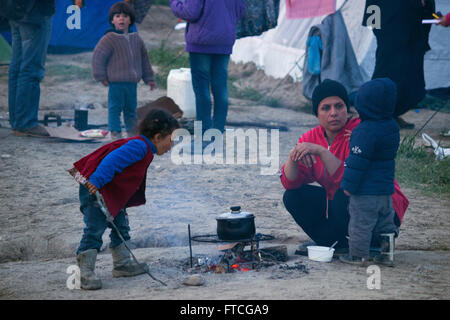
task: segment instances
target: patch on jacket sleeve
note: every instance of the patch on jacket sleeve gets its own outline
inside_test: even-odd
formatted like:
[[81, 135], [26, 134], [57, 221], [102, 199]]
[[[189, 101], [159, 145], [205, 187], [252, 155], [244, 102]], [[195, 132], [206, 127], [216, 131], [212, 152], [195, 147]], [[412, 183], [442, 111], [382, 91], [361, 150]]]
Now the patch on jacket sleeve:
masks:
[[360, 146], [353, 146], [351, 149], [352, 153], [357, 155], [362, 153], [362, 150], [358, 147]]

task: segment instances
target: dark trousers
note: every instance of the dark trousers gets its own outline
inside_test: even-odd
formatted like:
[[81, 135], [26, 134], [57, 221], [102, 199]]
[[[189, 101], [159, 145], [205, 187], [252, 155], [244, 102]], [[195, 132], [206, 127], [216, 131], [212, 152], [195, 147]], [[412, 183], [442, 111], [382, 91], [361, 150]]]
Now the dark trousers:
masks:
[[[85, 186], [80, 185], [79, 193], [80, 203], [80, 209], [83, 214], [86, 226], [83, 231], [83, 235], [78, 249], [76, 253], [78, 254], [87, 250], [94, 249], [100, 250], [103, 243], [102, 238], [105, 231], [108, 227], [112, 229], [110, 235], [111, 242], [109, 247], [115, 247], [121, 244], [122, 242], [116, 231], [108, 221], [107, 221], [105, 216], [96, 204], [96, 199], [95, 195], [91, 195]], [[129, 234], [130, 229], [127, 215], [125, 210], [121, 210], [114, 219], [114, 223], [120, 231], [125, 241], [131, 240]]]
[[128, 82], [120, 82], [116, 83], [109, 83], [108, 100], [108, 122], [109, 130], [113, 132], [121, 132], [121, 114], [123, 111], [123, 115], [126, 131], [136, 133], [138, 120], [137, 117], [137, 84]]
[[348, 239], [347, 241], [349, 219], [348, 206], [349, 198], [339, 189], [335, 194], [333, 200], [329, 200], [328, 207], [328, 220], [326, 217], [326, 193], [324, 188], [311, 185], [304, 185], [297, 189], [288, 190], [284, 193], [283, 200], [285, 206], [296, 222], [311, 239], [319, 245], [324, 246], [331, 246], [335, 241], [339, 241], [336, 247], [348, 247]]
[[387, 233], [396, 233], [396, 227], [394, 223], [395, 212], [392, 206], [392, 195], [351, 195], [349, 203], [349, 212], [350, 216], [349, 227], [349, 251], [351, 255], [366, 258], [369, 256], [371, 240], [374, 243], [380, 243], [380, 234]]

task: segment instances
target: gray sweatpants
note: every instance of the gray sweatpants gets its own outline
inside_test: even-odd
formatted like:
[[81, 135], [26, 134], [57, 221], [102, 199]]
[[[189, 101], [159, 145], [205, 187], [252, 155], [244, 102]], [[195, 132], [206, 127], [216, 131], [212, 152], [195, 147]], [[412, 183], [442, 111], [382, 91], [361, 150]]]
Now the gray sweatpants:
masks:
[[349, 226], [349, 251], [350, 255], [365, 258], [369, 257], [369, 253], [372, 237], [377, 237], [383, 233], [393, 233], [397, 230], [394, 221], [394, 216], [395, 212], [392, 205], [392, 195], [351, 195], [349, 202], [349, 213], [350, 217]]

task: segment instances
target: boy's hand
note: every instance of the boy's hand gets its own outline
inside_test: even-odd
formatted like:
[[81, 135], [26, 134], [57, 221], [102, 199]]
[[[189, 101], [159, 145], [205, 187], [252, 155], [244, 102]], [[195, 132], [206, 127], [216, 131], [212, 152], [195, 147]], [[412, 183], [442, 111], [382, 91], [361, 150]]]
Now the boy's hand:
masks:
[[104, 86], [108, 87], [108, 81], [106, 80], [102, 80], [101, 82]]
[[150, 88], [151, 92], [152, 91], [157, 88], [156, 84], [157, 83], [153, 81], [149, 81], [148, 84]]
[[351, 195], [347, 190], [343, 190], [344, 194], [348, 196], [349, 198]]
[[95, 194], [98, 190], [96, 186], [89, 182], [86, 182], [85, 187], [89, 190], [90, 194]]

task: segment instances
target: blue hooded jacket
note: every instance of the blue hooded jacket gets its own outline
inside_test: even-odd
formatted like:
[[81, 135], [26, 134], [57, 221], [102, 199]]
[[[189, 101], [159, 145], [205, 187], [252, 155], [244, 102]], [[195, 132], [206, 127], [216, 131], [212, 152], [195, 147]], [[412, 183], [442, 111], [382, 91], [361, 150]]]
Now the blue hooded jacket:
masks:
[[393, 118], [397, 97], [397, 91], [396, 84], [388, 78], [380, 78], [365, 83], [359, 90], [356, 98], [355, 105], [362, 122], [351, 133], [349, 157], [345, 160], [345, 170], [341, 184], [341, 188], [348, 191], [353, 195], [389, 195], [394, 193], [395, 159], [400, 141], [399, 127]]

